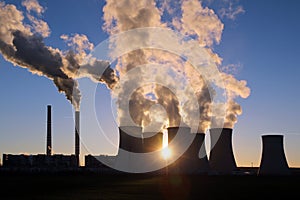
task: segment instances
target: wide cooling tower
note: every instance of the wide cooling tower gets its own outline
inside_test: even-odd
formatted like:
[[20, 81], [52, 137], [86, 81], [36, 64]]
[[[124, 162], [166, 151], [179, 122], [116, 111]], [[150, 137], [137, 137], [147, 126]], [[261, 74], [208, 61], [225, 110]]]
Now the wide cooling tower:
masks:
[[143, 153], [143, 148], [142, 131], [142, 127], [134, 126], [123, 126], [119, 127], [119, 132], [120, 136], [119, 141], [119, 150], [122, 149], [126, 151], [137, 153]]
[[122, 169], [129, 172], [133, 172], [137, 171], [138, 166], [136, 162], [137, 162], [136, 157], [132, 154], [135, 153], [142, 153], [143, 151], [142, 129], [142, 127], [134, 126], [122, 126], [120, 127], [119, 128], [119, 149], [117, 158], [116, 162], [117, 168]]
[[211, 147], [209, 160], [209, 164], [212, 171], [213, 172], [219, 174], [230, 174], [237, 169], [232, 147], [232, 129], [226, 128], [211, 128], [210, 131]]
[[169, 127], [168, 130], [168, 149], [170, 150], [171, 154], [170, 158], [168, 160], [168, 164], [171, 163], [168, 167], [168, 171], [171, 173], [186, 173], [186, 168], [184, 163], [186, 162], [183, 158], [183, 153], [187, 150], [189, 146], [188, 145], [192, 143], [193, 138], [191, 133], [191, 129], [188, 127]]
[[288, 164], [285, 156], [283, 142], [283, 135], [263, 135], [262, 138], [262, 154], [260, 166], [258, 173], [260, 175], [289, 175], [290, 173]]
[[163, 141], [163, 133], [159, 132], [158, 133], [152, 132], [144, 132], [143, 135], [143, 151], [144, 153], [148, 153], [161, 150], [162, 149]]
[[181, 157], [182, 170], [184, 173], [193, 174], [204, 174], [208, 173], [210, 168], [209, 165], [207, 156], [205, 148], [205, 141], [204, 143], [205, 138], [205, 134], [203, 133], [191, 133], [192, 137], [195, 137], [192, 143]]

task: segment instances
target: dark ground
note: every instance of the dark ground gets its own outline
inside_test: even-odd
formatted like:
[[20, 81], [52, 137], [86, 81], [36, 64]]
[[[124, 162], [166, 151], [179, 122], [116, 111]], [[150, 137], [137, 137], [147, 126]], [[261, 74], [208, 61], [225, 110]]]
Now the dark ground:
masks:
[[255, 175], [239, 176], [200, 176], [172, 175], [166, 176], [162, 175], [156, 176], [127, 174], [127, 175], [72, 174], [57, 174], [53, 175], [39, 174], [30, 175], [28, 174], [0, 174], [0, 199], [58, 199], [62, 200], [69, 199], [114, 199], [118, 200], [125, 199], [153, 199], [157, 200], [162, 199], [261, 199], [265, 197], [268, 199], [299, 199], [300, 185], [300, 176], [263, 177], [259, 177]]

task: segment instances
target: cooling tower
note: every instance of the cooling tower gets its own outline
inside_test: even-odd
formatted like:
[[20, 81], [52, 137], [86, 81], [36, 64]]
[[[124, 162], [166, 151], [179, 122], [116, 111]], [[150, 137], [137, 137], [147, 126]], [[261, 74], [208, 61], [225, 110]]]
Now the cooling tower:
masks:
[[143, 151], [142, 129], [142, 127], [134, 126], [133, 126], [123, 126], [119, 127], [119, 132], [120, 136], [119, 143], [119, 149], [122, 149], [131, 152], [138, 153], [142, 153]]
[[137, 163], [137, 160], [133, 153], [141, 153], [143, 152], [142, 139], [142, 127], [134, 126], [122, 126], [120, 127], [119, 128], [119, 149], [117, 158], [116, 163], [116, 168], [119, 169], [124, 170], [128, 172], [134, 172], [138, 171], [138, 166], [139, 168], [140, 163]]
[[171, 163], [168, 167], [170, 173], [184, 173], [185, 171], [184, 162], [186, 161], [182, 158], [182, 154], [187, 150], [189, 142], [190, 143], [192, 143], [192, 135], [190, 131], [191, 129], [188, 127], [169, 127], [168, 130], [168, 147], [171, 153], [170, 162]]
[[158, 133], [152, 132], [144, 132], [143, 135], [143, 152], [146, 153], [157, 151], [162, 149], [163, 141], [163, 133], [159, 132]]
[[75, 111], [75, 155], [78, 163], [78, 167], [80, 162], [80, 160], [79, 162], [80, 148], [80, 113], [79, 111]]
[[258, 173], [260, 175], [289, 175], [290, 173], [288, 164], [285, 156], [283, 142], [283, 135], [266, 135], [262, 136], [262, 154], [260, 166]]
[[209, 164], [212, 171], [219, 174], [230, 174], [235, 170], [237, 169], [232, 147], [232, 129], [226, 128], [211, 128], [210, 131], [211, 147], [209, 160]]
[[195, 137], [192, 143], [181, 157], [181, 160], [183, 168], [182, 170], [184, 173], [195, 174], [203, 174], [208, 173], [210, 168], [209, 165], [207, 155], [206, 153], [204, 139], [205, 141], [205, 134], [203, 133], [195, 133], [197, 134], [193, 135]]
[[51, 131], [52, 127], [50, 126], [52, 126], [51, 121], [51, 105], [48, 105], [47, 108], [47, 134], [46, 138], [47, 138], [46, 150], [46, 154], [47, 156], [51, 156], [52, 152], [52, 138]]

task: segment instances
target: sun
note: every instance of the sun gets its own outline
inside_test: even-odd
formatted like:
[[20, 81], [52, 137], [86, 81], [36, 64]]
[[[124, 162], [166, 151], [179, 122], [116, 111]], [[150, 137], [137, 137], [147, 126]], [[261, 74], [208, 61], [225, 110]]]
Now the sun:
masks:
[[162, 157], [166, 160], [170, 158], [171, 156], [171, 151], [168, 147], [164, 147], [162, 150]]
[[163, 141], [161, 154], [162, 154], [163, 159], [168, 160], [171, 156], [171, 151], [169, 147], [168, 146], [168, 133], [167, 129], [164, 129], [163, 132]]

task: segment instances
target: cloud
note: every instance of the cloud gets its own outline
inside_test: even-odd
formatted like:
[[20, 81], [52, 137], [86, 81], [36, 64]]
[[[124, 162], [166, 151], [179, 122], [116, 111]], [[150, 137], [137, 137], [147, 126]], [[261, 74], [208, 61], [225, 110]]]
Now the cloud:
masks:
[[182, 24], [182, 33], [190, 35], [196, 35], [200, 45], [205, 46], [211, 46], [215, 41], [217, 44], [221, 42], [221, 37], [224, 26], [217, 16], [213, 10], [206, 7], [204, 8], [198, 0], [184, 0], [182, 3], [182, 16], [181, 20]]
[[245, 11], [243, 7], [241, 5], [235, 6], [230, 2], [228, 8], [221, 8], [219, 11], [220, 16], [223, 18], [227, 18], [231, 20], [235, 20], [238, 15], [246, 13], [245, 12]]
[[32, 26], [31, 26], [34, 31], [35, 32], [41, 34], [44, 38], [49, 36], [50, 34], [50, 29], [47, 23], [44, 21], [40, 19], [38, 19], [33, 16], [29, 14], [27, 14], [28, 19], [32, 22]]
[[22, 4], [26, 9], [29, 12], [33, 11], [40, 15], [41, 14], [45, 11], [43, 7], [41, 6], [37, 0], [24, 0], [22, 3]]

